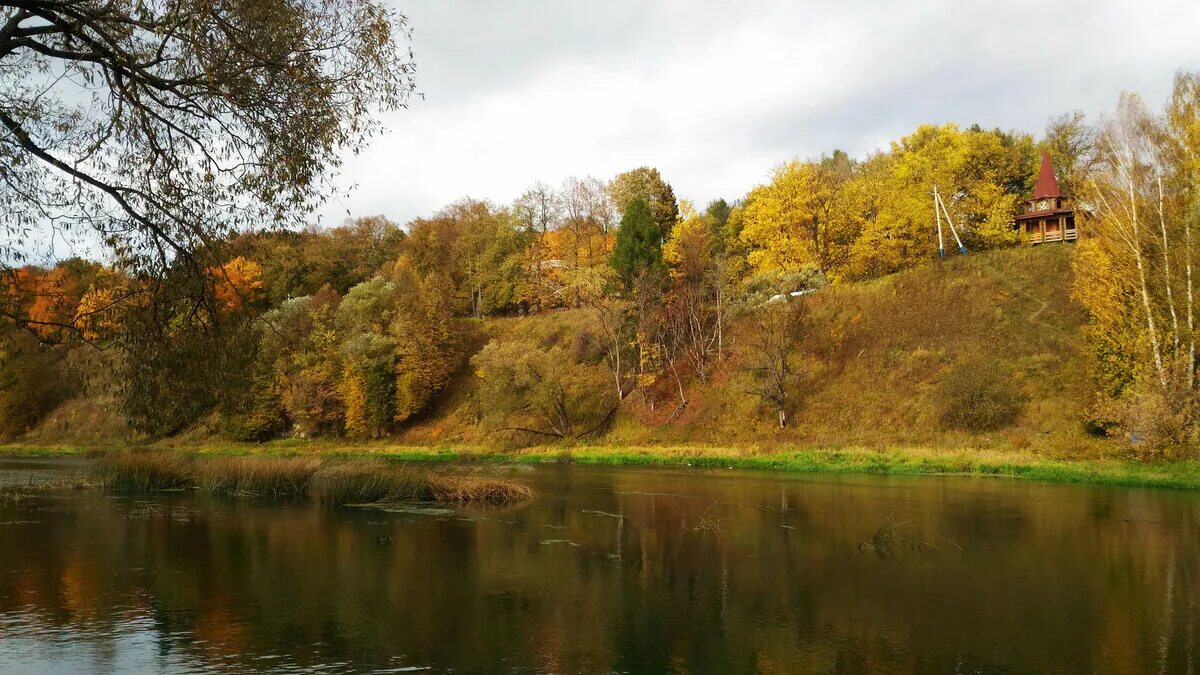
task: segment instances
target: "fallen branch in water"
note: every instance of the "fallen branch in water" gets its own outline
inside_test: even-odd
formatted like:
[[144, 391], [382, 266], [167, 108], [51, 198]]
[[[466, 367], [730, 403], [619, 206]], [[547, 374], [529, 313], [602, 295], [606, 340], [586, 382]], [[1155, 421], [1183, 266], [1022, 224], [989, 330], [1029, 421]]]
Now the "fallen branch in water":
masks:
[[[863, 552], [869, 551], [875, 553], [880, 557], [887, 557], [893, 555], [900, 550], [906, 549], [918, 553], [941, 550], [937, 546], [919, 538], [911, 538], [905, 535], [904, 529], [911, 524], [912, 520], [897, 522], [890, 514], [886, 523], [882, 526], [872, 535], [871, 539], [858, 545], [858, 551]], [[943, 540], [962, 551], [962, 547], [947, 538]]]
[[711, 518], [707, 515], [716, 505], [720, 503], [720, 500], [716, 500], [708, 506], [701, 515], [698, 524], [693, 527], [693, 531], [704, 531], [718, 533], [720, 532], [720, 518]]

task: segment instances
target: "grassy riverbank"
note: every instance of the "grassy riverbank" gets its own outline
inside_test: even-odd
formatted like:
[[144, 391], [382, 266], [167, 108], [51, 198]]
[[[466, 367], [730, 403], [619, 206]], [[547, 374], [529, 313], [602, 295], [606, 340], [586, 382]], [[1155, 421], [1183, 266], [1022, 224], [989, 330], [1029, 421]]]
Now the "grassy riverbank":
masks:
[[[1200, 462], [1193, 460], [1146, 462], [1112, 458], [1063, 459], [1044, 457], [1027, 452], [967, 449], [953, 450], [920, 447], [881, 449], [855, 448], [820, 448], [740, 449], [704, 446], [642, 447], [604, 446], [541, 446], [512, 451], [466, 446], [428, 446], [293, 440], [259, 444], [214, 443], [188, 446], [171, 446], [171, 450], [206, 457], [267, 456], [352, 460], [367, 459], [415, 462], [516, 463], [536, 464], [559, 463], [636, 466], [652, 466], [893, 475], [943, 475], [1023, 479], [1048, 482], [1187, 489], [1200, 489]], [[113, 449], [96, 450], [80, 446], [8, 446], [0, 446], [0, 455], [34, 457], [73, 456], [100, 456]]]

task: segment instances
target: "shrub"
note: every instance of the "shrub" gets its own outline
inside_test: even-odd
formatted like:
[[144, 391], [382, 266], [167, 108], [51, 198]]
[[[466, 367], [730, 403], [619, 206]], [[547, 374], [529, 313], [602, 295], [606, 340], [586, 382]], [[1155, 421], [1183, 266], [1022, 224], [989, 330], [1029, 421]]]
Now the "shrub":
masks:
[[0, 437], [13, 437], [26, 432], [35, 425], [56, 405], [67, 397], [71, 388], [77, 385], [70, 381], [61, 365], [62, 357], [56, 348], [39, 344], [36, 338], [28, 333], [5, 330], [0, 336], [0, 382], [6, 383], [0, 390]]
[[576, 362], [566, 348], [559, 346], [546, 350], [525, 341], [503, 343], [492, 341], [470, 360], [479, 381], [476, 403], [484, 427], [487, 431], [516, 433], [534, 437], [569, 439], [597, 433], [609, 418], [612, 408], [607, 374], [602, 367]]
[[1010, 373], [1001, 368], [995, 362], [983, 360], [970, 360], [956, 365], [940, 383], [936, 398], [939, 409], [940, 422], [944, 428], [968, 431], [987, 431], [999, 429], [1010, 425], [1017, 419], [1026, 401], [1026, 396]]
[[276, 390], [272, 372], [256, 362], [246, 387], [229, 392], [219, 407], [222, 430], [234, 440], [260, 442], [282, 435], [286, 429], [286, 421], [280, 396]]

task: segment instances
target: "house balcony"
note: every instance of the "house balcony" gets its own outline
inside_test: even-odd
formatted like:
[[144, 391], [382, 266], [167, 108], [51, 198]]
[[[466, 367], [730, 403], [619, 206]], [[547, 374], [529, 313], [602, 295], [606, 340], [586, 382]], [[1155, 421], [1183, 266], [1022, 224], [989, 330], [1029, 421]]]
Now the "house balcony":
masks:
[[1077, 228], [1066, 228], [1043, 233], [1039, 231], [1034, 231], [1027, 236], [1027, 239], [1030, 244], [1037, 244], [1077, 240]]

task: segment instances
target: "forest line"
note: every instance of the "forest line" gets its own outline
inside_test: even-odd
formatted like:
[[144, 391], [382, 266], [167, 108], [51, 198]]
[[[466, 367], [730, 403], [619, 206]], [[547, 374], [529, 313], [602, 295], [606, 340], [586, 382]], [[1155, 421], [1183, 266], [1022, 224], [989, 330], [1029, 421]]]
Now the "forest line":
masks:
[[[204, 420], [234, 438], [261, 440], [290, 434], [377, 437], [395, 432], [424, 410], [468, 362], [478, 380], [478, 423], [507, 436], [578, 438], [600, 435], [618, 408], [636, 393], [636, 405], [671, 409], [667, 424], [688, 405], [688, 388], [730, 368], [745, 371], [770, 423], [785, 426], [800, 397], [805, 300], [789, 293], [873, 279], [937, 260], [931, 190], [937, 185], [969, 251], [981, 251], [1023, 244], [1011, 224], [1030, 192], [1041, 152], [1051, 157], [1064, 193], [1079, 200], [1081, 219], [1074, 294], [1091, 313], [1088, 357], [1096, 389], [1087, 422], [1100, 432], [1157, 448], [1190, 449], [1196, 435], [1193, 263], [1200, 105], [1197, 75], [1182, 74], [1162, 112], [1152, 112], [1133, 94], [1123, 96], [1114, 113], [1093, 124], [1078, 112], [1051, 118], [1043, 138], [1005, 130], [925, 125], [864, 159], [837, 152], [775, 166], [764, 183], [737, 200], [715, 199], [702, 208], [678, 198], [657, 169], [640, 167], [611, 179], [569, 178], [558, 189], [538, 182], [509, 205], [464, 199], [401, 227], [382, 216], [362, 218], [330, 230], [252, 231], [230, 236], [201, 249], [207, 272], [196, 279], [180, 266], [161, 280], [76, 258], [50, 267], [25, 266], [5, 273], [3, 426], [6, 435], [19, 436], [63, 400], [108, 388], [134, 431], [152, 436], [176, 434]], [[583, 311], [588, 321], [572, 344], [476, 344], [471, 320], [568, 309]], [[1008, 392], [991, 392], [1004, 412], [995, 419], [973, 418], [980, 431], [1001, 424], [1019, 408]]]

